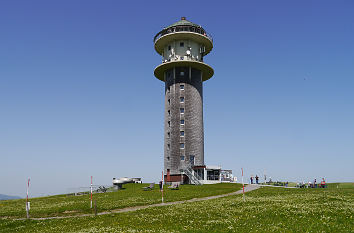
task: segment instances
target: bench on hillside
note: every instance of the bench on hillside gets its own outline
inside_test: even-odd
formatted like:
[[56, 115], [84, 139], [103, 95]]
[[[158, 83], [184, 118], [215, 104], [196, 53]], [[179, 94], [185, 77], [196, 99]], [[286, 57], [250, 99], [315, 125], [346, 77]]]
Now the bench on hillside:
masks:
[[167, 187], [170, 189], [174, 190], [178, 190], [179, 188], [180, 183], [178, 182], [172, 182], [171, 186]]
[[149, 186], [143, 187], [144, 192], [145, 191], [148, 191], [154, 189], [155, 183], [150, 183]]

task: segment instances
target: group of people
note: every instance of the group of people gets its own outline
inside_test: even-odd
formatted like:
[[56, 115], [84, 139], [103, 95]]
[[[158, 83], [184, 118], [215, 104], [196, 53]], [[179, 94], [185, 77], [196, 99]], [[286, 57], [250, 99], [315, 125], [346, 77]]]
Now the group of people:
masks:
[[298, 187], [303, 188], [324, 188], [328, 187], [326, 185], [325, 179], [323, 177], [322, 180], [320, 183], [317, 183], [317, 181], [315, 178], [313, 182], [309, 181], [308, 183], [305, 184], [303, 181], [301, 184], [298, 184]]
[[253, 174], [250, 178], [250, 183], [253, 184], [254, 184], [254, 179], [257, 185], [258, 183], [259, 185], [259, 177], [257, 175], [254, 177], [253, 178]]
[[[314, 179], [313, 182], [310, 181], [306, 183], [302, 182], [303, 183], [297, 183], [296, 187], [303, 188], [327, 188], [326, 183], [324, 178], [322, 178], [321, 182], [317, 182], [317, 179]], [[250, 180], [250, 184], [259, 184], [259, 178], [257, 174], [255, 177], [252, 175], [251, 174]], [[288, 186], [288, 182], [276, 182], [276, 183], [272, 185], [279, 185], [287, 187]], [[270, 177], [270, 181], [266, 183], [269, 184], [272, 182]], [[266, 180], [266, 177], [265, 178]]]

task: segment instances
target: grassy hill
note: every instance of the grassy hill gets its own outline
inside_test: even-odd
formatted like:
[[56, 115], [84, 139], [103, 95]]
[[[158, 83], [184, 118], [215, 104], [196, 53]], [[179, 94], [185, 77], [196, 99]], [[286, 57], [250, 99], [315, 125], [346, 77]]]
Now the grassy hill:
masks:
[[350, 182], [345, 182], [347, 183], [330, 183], [328, 184], [328, 188], [333, 189], [354, 189], [354, 183]]
[[[114, 192], [94, 194], [94, 200], [96, 200], [98, 212], [106, 211], [134, 206], [139, 206], [153, 204], [161, 202], [161, 193], [159, 190], [158, 185], [155, 185], [155, 189], [150, 191], [144, 191], [143, 187], [149, 184], [124, 184], [124, 189]], [[30, 202], [31, 209], [30, 216], [34, 218], [39, 217], [68, 216], [93, 213], [90, 207], [90, 194], [79, 196], [58, 195], [46, 197], [32, 198], [31, 197]], [[170, 190], [165, 185], [164, 197], [164, 201], [167, 202], [191, 199], [197, 197], [203, 197], [227, 193], [239, 190], [242, 186], [239, 184], [235, 184], [223, 183], [225, 184], [205, 185], [201, 186], [187, 185], [183, 185], [180, 190]], [[16, 218], [26, 218], [25, 207], [25, 201], [23, 198], [22, 200], [0, 201], [0, 217], [6, 217], [11, 219]]]
[[[354, 232], [354, 186], [352, 182], [345, 184], [330, 184], [328, 189], [292, 189], [264, 187], [246, 194], [246, 198], [243, 202], [242, 195], [230, 196], [217, 199], [151, 208], [131, 212], [98, 216], [37, 221], [33, 220], [0, 220], [0, 228], [7, 232], [130, 232], [257, 232]], [[168, 192], [171, 196], [170, 200], [179, 198], [191, 198], [185, 196], [182, 189], [188, 189], [198, 195], [210, 194], [222, 187], [217, 185], [182, 186], [181, 190]], [[223, 184], [224, 188], [230, 184]], [[209, 190], [203, 193], [204, 188]]]

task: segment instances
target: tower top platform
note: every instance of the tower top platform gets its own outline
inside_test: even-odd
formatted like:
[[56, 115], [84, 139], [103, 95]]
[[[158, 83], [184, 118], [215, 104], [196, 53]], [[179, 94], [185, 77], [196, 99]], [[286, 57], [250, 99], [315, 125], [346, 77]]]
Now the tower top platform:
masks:
[[158, 33], [154, 37], [155, 48], [156, 52], [162, 55], [165, 46], [169, 43], [174, 40], [187, 39], [198, 41], [205, 46], [205, 51], [204, 55], [206, 55], [212, 50], [213, 46], [213, 40], [211, 35], [206, 32], [206, 30], [199, 25], [191, 22], [182, 17], [180, 21], [177, 22], [166, 27]]

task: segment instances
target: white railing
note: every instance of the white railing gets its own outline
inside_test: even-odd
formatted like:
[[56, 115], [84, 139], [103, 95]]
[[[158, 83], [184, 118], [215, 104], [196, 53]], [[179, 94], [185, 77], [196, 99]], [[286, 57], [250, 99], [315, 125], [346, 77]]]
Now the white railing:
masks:
[[207, 33], [204, 29], [200, 27], [190, 26], [175, 26], [173, 27], [172, 27], [164, 29], [155, 35], [154, 40], [153, 38], [154, 43], [160, 38], [165, 35], [173, 33], [184, 32], [190, 32], [199, 34], [204, 36], [210, 40], [212, 43], [213, 41], [213, 39], [210, 33]]
[[162, 63], [165, 63], [173, 61], [181, 61], [185, 60], [190, 61], [194, 61], [203, 62], [203, 59], [200, 59], [193, 56], [174, 56], [168, 59], [163, 58], [162, 61]]
[[191, 183], [196, 185], [200, 185], [202, 184], [200, 180], [201, 180], [201, 177], [197, 174], [195, 173], [191, 167], [192, 166], [187, 166], [189, 167], [186, 167], [182, 169], [181, 169], [185, 175], [187, 175]]

